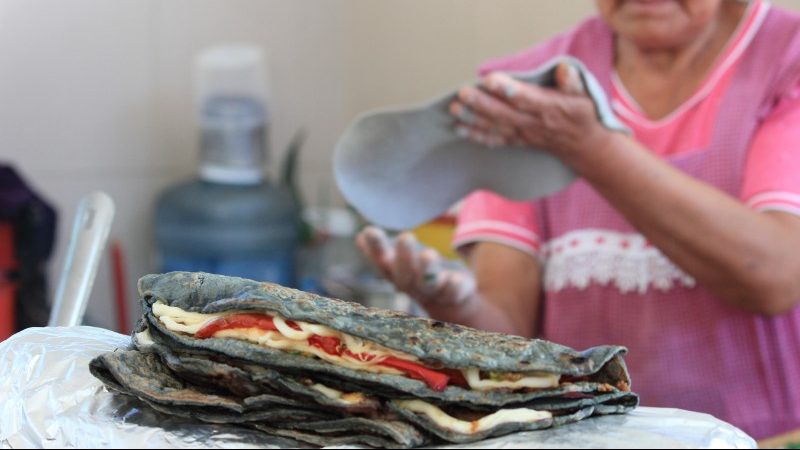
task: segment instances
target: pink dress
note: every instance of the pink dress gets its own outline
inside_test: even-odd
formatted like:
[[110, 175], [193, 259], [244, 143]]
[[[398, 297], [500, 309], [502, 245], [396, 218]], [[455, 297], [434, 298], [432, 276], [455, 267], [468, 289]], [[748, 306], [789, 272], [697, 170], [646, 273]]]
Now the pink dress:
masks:
[[[678, 408], [709, 413], [738, 426], [755, 437], [762, 438], [800, 427], [800, 307], [780, 317], [768, 318], [743, 312], [726, 305], [652, 246], [586, 182], [579, 180], [555, 195], [533, 202], [512, 202], [485, 191], [468, 196], [462, 207], [454, 245], [459, 246], [481, 241], [499, 242], [532, 254], [542, 261], [544, 273], [543, 338], [581, 349], [603, 344], [619, 344], [630, 348], [626, 360], [643, 405]], [[558, 54], [570, 54], [582, 60], [606, 89], [616, 113], [632, 129], [637, 139], [667, 162], [760, 210], [779, 210], [800, 215], [800, 17], [755, 0], [722, 56], [695, 95], [671, 115], [656, 122], [645, 117], [613, 71], [613, 35], [599, 18], [591, 18], [575, 29], [532, 49], [486, 64], [481, 72], [529, 70]]]

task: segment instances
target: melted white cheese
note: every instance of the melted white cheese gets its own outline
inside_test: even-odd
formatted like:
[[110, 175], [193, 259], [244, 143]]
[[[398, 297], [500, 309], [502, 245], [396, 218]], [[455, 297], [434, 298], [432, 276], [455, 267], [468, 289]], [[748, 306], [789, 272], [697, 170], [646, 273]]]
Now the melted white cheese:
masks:
[[207, 322], [226, 315], [222, 313], [216, 314], [204, 314], [185, 311], [179, 308], [166, 305], [160, 302], [156, 302], [152, 308], [154, 315], [171, 331], [181, 332], [190, 334], [194, 334], [202, 328]]
[[368, 362], [362, 362], [349, 357], [329, 354], [322, 349], [308, 344], [307, 340], [297, 340], [286, 337], [275, 331], [268, 331], [258, 328], [235, 328], [217, 331], [213, 337], [222, 338], [230, 338], [252, 342], [273, 349], [293, 351], [309, 354], [341, 367], [370, 372], [399, 375], [404, 373], [392, 368], [378, 365], [379, 359]]
[[294, 329], [287, 324], [284, 319], [279, 316], [275, 315], [273, 318], [273, 322], [276, 327], [281, 334], [291, 339], [298, 340], [306, 340], [315, 334], [311, 331], [305, 330], [301, 327], [300, 331]]
[[546, 373], [530, 374], [515, 381], [506, 380], [498, 381], [487, 379], [480, 379], [480, 374], [478, 369], [464, 369], [462, 371], [469, 386], [474, 390], [485, 391], [489, 390], [506, 388], [513, 389], [528, 388], [537, 389], [558, 387], [560, 376], [556, 374]]
[[326, 386], [321, 384], [315, 384], [310, 386], [330, 399], [343, 402], [347, 404], [357, 404], [363, 402], [366, 398], [362, 393], [350, 393], [348, 394]]
[[[284, 318], [270, 312], [273, 322], [280, 332], [268, 331], [255, 328], [240, 328], [217, 331], [213, 336], [219, 338], [230, 338], [244, 340], [275, 349], [296, 351], [311, 354], [321, 359], [343, 367], [376, 373], [403, 375], [402, 371], [377, 365], [389, 356], [413, 362], [420, 361], [416, 357], [389, 349], [374, 343], [334, 330], [327, 326], [298, 321], [293, 321], [300, 330], [290, 327]], [[471, 389], [480, 391], [529, 388], [536, 389], [557, 387], [559, 383], [559, 376], [553, 373], [529, 374], [516, 381], [482, 380], [478, 369], [462, 369], [465, 378]], [[209, 322], [217, 318], [238, 313], [232, 312], [213, 314], [193, 313], [157, 302], [153, 306], [153, 313], [171, 331], [195, 334]], [[374, 355], [369, 361], [344, 355], [338, 356], [329, 354], [320, 348], [308, 344], [307, 339], [314, 335], [339, 338], [344, 346], [355, 355]]]
[[[266, 330], [250, 329], [244, 333], [239, 329], [218, 331], [212, 336], [222, 338], [230, 338], [246, 340], [273, 348], [299, 351], [309, 353], [334, 363], [346, 362], [348, 367], [361, 369], [374, 366], [390, 356], [409, 361], [419, 361], [414, 356], [394, 351], [384, 347], [337, 331], [325, 326], [298, 321], [293, 321], [301, 330], [296, 330], [288, 325], [285, 319], [273, 313], [269, 313], [280, 333], [271, 332], [266, 338]], [[169, 306], [157, 301], [153, 306], [153, 314], [171, 331], [195, 334], [209, 322], [217, 318], [238, 313], [232, 312], [217, 314], [207, 314], [188, 312], [178, 308]], [[307, 343], [308, 338], [314, 335], [337, 337], [352, 354], [359, 355], [363, 353], [375, 356], [369, 361], [350, 357], [346, 355], [338, 356], [328, 354], [322, 350]], [[399, 370], [381, 366], [378, 370], [370, 370], [381, 373], [402, 374]]]
[[155, 344], [149, 332], [149, 329], [146, 328], [145, 330], [134, 335], [134, 340], [137, 346], [141, 349], [149, 347]]
[[407, 401], [395, 401], [399, 406], [415, 413], [423, 414], [440, 427], [457, 433], [469, 435], [492, 429], [497, 426], [508, 423], [530, 423], [546, 419], [552, 418], [552, 413], [545, 411], [539, 411], [525, 408], [515, 409], [503, 409], [474, 421], [462, 421], [449, 415], [434, 405], [420, 400], [409, 400]]

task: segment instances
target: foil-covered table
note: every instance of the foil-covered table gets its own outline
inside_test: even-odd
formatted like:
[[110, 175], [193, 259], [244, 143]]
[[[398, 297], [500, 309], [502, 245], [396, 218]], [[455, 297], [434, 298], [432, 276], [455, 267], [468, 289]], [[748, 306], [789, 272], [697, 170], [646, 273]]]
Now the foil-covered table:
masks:
[[[95, 355], [130, 345], [130, 337], [94, 327], [73, 327], [69, 328], [37, 328], [25, 330], [0, 343], [0, 447], [5, 448], [92, 448], [101, 447], [124, 448], [271, 448], [302, 447], [295, 442], [269, 437], [241, 427], [205, 424], [158, 413], [136, 399], [110, 392], [88, 372], [88, 363]], [[497, 438], [458, 448], [756, 448], [755, 441], [740, 430], [709, 415], [674, 409], [641, 407], [626, 415], [596, 417], [562, 427]]]

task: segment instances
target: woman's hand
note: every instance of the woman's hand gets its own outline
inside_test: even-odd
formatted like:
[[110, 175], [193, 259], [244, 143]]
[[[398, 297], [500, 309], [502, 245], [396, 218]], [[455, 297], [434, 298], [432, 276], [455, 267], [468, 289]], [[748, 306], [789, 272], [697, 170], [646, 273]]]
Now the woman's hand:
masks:
[[[356, 238], [356, 242], [361, 251], [376, 265], [384, 276], [394, 284], [396, 288], [418, 301], [425, 309], [457, 309], [457, 307], [465, 306], [475, 297], [476, 285], [473, 275], [465, 270], [451, 270], [444, 268], [441, 256], [434, 250], [430, 248], [421, 249], [413, 235], [407, 232], [400, 234], [393, 246], [382, 229], [369, 225]], [[430, 311], [434, 316], [441, 316]]]
[[448, 108], [457, 121], [456, 130], [459, 135], [490, 146], [517, 145], [545, 149], [570, 164], [584, 152], [591, 151], [604, 144], [612, 133], [599, 122], [593, 102], [586, 94], [577, 69], [568, 63], [560, 63], [556, 70], [557, 89], [544, 88], [517, 80], [503, 73], [495, 72], [483, 78], [481, 88], [465, 87], [459, 90], [458, 97]]
[[528, 254], [501, 244], [489, 243], [477, 243], [467, 252], [472, 271], [446, 269], [437, 252], [429, 248], [421, 249], [411, 233], [402, 233], [393, 245], [381, 228], [367, 226], [356, 238], [357, 245], [361, 250], [400, 291], [404, 292], [419, 302], [434, 319], [458, 323], [476, 328], [529, 337], [536, 336], [540, 296], [541, 271], [537, 260]]

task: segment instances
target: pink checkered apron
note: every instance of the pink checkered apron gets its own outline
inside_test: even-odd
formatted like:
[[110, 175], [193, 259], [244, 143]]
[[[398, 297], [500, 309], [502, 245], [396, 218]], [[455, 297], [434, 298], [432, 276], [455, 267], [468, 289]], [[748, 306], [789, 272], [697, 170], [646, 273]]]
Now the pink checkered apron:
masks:
[[[545, 249], [545, 295], [543, 325], [544, 338], [580, 349], [602, 344], [620, 344], [629, 348], [628, 362], [635, 391], [641, 394], [642, 405], [679, 408], [708, 413], [737, 425], [758, 439], [800, 427], [800, 308], [780, 317], [768, 318], [746, 313], [726, 305], [670, 262], [585, 182], [578, 181], [562, 192], [537, 202]], [[718, 116], [710, 146], [669, 158], [668, 163], [738, 198], [747, 151], [755, 129], [781, 93], [800, 77], [800, 20], [792, 14], [773, 8], [740, 62]], [[608, 27], [596, 18], [567, 33], [509, 69], [519, 69], [567, 52], [583, 60], [610, 93], [614, 40]]]

